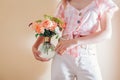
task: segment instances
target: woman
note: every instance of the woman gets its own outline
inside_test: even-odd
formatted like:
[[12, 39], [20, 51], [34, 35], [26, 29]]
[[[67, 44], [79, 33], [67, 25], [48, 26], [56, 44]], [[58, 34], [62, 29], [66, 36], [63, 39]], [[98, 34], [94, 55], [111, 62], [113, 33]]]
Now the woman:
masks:
[[[51, 79], [54, 80], [74, 80], [75, 78], [78, 80], [102, 80], [100, 71], [99, 66], [97, 62], [96, 56], [95, 45], [97, 43], [110, 38], [112, 33], [111, 23], [111, 19], [113, 14], [118, 8], [115, 3], [111, 0], [62, 0], [58, 7], [58, 8], [55, 15], [57, 17], [63, 18], [66, 22], [67, 23], [66, 28], [63, 33], [63, 35], [58, 44], [55, 50], [58, 54], [53, 58], [51, 75]], [[44, 58], [39, 57], [40, 52], [37, 51], [38, 47], [42, 42], [44, 39], [43, 37], [39, 37], [35, 43], [32, 48], [34, 55], [37, 60], [44, 61], [49, 61], [46, 59], [42, 59]]]

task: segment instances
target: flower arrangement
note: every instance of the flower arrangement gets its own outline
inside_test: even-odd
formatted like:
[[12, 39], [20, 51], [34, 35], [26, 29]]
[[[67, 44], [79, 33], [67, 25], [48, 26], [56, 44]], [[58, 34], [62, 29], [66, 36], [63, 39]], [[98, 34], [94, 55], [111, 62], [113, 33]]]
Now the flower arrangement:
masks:
[[36, 33], [35, 35], [36, 37], [41, 36], [45, 37], [44, 38], [44, 42], [40, 45], [39, 50], [42, 54], [41, 56], [40, 54], [41, 57], [46, 58], [52, 58], [55, 54], [55, 50], [54, 52], [55, 47], [57, 44], [59, 40], [62, 35], [62, 33], [66, 26], [65, 22], [61, 19], [59, 18], [47, 15], [44, 15], [44, 20], [38, 20], [33, 22], [29, 24], [30, 28], [31, 26], [32, 28], [35, 32]]

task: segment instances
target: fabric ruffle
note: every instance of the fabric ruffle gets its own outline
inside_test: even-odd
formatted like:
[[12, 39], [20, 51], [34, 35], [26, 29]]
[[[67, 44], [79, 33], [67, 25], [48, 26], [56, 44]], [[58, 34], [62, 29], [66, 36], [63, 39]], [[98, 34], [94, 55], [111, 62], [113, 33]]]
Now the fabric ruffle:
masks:
[[59, 3], [57, 7], [56, 11], [54, 15], [55, 17], [64, 18], [64, 5], [63, 7], [62, 3]]
[[110, 16], [114, 15], [115, 12], [119, 9], [117, 5], [115, 4], [113, 0], [97, 0], [97, 4], [99, 8], [100, 14], [101, 15], [102, 15], [106, 12], [108, 12], [110, 14], [112, 15]]

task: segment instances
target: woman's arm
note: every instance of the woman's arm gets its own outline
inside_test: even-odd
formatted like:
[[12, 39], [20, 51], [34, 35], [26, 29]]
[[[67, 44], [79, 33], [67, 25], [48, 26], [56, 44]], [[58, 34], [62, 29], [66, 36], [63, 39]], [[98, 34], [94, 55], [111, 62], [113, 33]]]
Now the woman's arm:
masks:
[[101, 30], [100, 31], [89, 35], [84, 37], [74, 38], [76, 39], [64, 40], [60, 40], [58, 44], [57, 45], [55, 50], [57, 50], [55, 51], [59, 53], [58, 54], [62, 55], [65, 50], [76, 46], [79, 45], [91, 44], [98, 43], [99, 42], [110, 38], [112, 33], [111, 20], [111, 16], [107, 13], [105, 13], [101, 18], [100, 22]]
[[105, 14], [104, 12], [104, 16], [103, 14], [100, 20], [101, 31], [100, 29], [100, 31], [92, 34], [85, 37], [81, 37], [73, 39], [73, 41], [74, 41], [78, 44], [90, 44], [97, 43], [104, 40], [111, 38], [112, 32], [111, 19], [112, 18], [110, 14], [106, 12]]
[[41, 54], [38, 50], [39, 45], [43, 42], [44, 38], [45, 37], [38, 37], [36, 41], [33, 45], [32, 47], [32, 51], [34, 55], [35, 58], [40, 61], [48, 61], [48, 59], [41, 58], [40, 55]]
[[39, 36], [35, 42], [33, 46], [34, 48], [35, 46], [38, 50], [38, 46], [43, 42], [44, 38], [45, 37], [41, 37]]

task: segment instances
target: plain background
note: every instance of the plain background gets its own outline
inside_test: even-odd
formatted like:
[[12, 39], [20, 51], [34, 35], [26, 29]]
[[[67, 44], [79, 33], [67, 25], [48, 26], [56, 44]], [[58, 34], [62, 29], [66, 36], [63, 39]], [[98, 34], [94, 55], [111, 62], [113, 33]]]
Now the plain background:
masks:
[[[53, 14], [56, 8], [58, 1], [56, 0], [0, 0], [0, 80], [50, 80], [50, 75], [51, 61], [47, 62], [44, 63], [36, 60], [35, 59], [32, 53], [31, 48], [36, 39], [34, 35], [34, 33], [28, 26], [29, 23], [35, 20], [40, 19], [42, 18], [44, 14], [54, 15]], [[112, 20], [113, 28], [113, 34], [111, 39], [103, 42], [99, 43], [97, 47], [98, 51], [98, 59], [100, 66], [102, 72], [103, 80], [120, 80], [120, 25], [120, 11], [117, 11], [114, 16]], [[120, 6], [120, 2], [119, 0], [115, 0], [115, 3], [119, 6]]]

